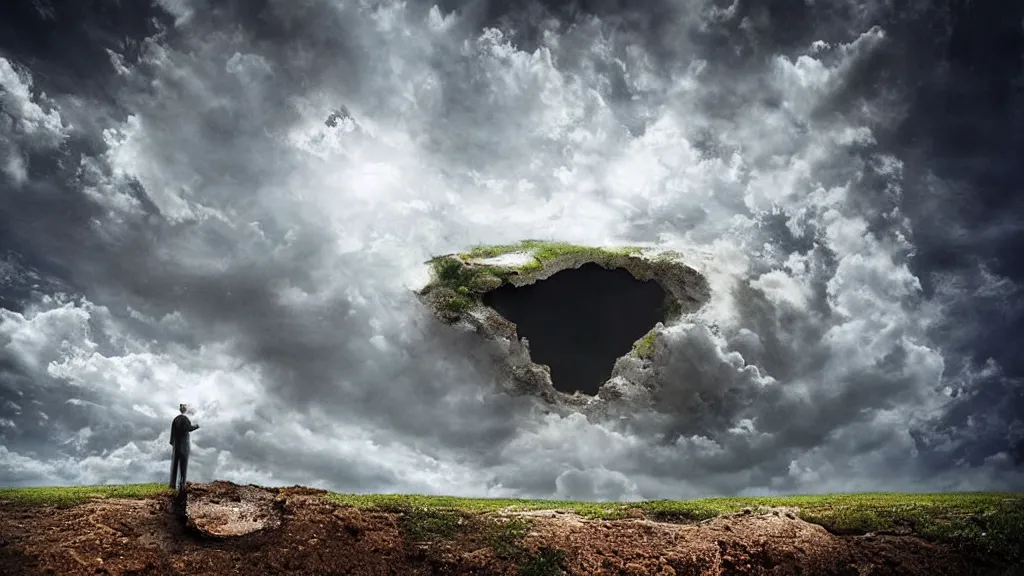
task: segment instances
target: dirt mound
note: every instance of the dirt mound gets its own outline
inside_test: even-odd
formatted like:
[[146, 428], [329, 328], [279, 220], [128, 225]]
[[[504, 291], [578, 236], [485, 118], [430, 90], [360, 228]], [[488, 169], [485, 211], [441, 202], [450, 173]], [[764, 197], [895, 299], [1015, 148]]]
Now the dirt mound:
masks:
[[206, 536], [220, 538], [244, 536], [264, 530], [277, 528], [280, 524], [280, 511], [275, 505], [275, 494], [271, 491], [253, 486], [239, 486], [226, 482], [216, 482], [207, 485], [193, 486], [189, 492], [185, 508], [186, 526]]
[[611, 522], [593, 522], [567, 515], [538, 523], [534, 537], [537, 543], [565, 552], [567, 569], [574, 574], [633, 574], [706, 576], [724, 574], [746, 575], [763, 574], [844, 574], [855, 575], [900, 574], [929, 576], [943, 574], [964, 574], [969, 571], [964, 562], [949, 551], [916, 538], [888, 536], [846, 537], [832, 535], [820, 526], [807, 523], [784, 509], [723, 516], [701, 524], [681, 525], [640, 519]]
[[822, 527], [802, 521], [790, 509], [752, 510], [696, 524], [675, 524], [643, 518], [603, 521], [555, 511], [485, 514], [412, 508], [384, 512], [340, 506], [326, 499], [321, 491], [298, 488], [269, 489], [221, 483], [190, 486], [189, 526], [169, 496], [143, 500], [98, 500], [70, 508], [0, 504], [0, 573], [11, 576], [33, 574], [183, 575], [260, 574], [317, 574], [378, 575], [477, 574], [552, 576], [560, 574], [658, 576], [786, 575], [793, 574], [832, 576], [1020, 574], [996, 559], [981, 558], [909, 536], [877, 535], [848, 536], [831, 534]]

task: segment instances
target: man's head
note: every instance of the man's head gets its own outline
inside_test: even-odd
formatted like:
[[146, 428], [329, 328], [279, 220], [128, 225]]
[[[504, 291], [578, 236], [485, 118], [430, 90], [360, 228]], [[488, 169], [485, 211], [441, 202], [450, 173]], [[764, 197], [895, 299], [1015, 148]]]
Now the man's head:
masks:
[[181, 404], [179, 404], [179, 410], [181, 414], [185, 414], [187, 410], [187, 405], [183, 403]]

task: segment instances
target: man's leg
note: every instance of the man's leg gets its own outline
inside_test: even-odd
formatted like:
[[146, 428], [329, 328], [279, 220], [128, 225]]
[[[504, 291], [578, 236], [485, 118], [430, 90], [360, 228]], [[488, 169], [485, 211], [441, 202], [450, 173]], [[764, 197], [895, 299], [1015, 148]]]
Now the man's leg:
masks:
[[169, 486], [173, 491], [176, 487], [176, 483], [178, 472], [179, 459], [177, 450], [174, 450], [172, 454], [172, 460], [170, 481]]
[[183, 493], [185, 492], [186, 486], [187, 469], [188, 461], [188, 455], [182, 455], [179, 463], [180, 469], [180, 484], [179, 491]]

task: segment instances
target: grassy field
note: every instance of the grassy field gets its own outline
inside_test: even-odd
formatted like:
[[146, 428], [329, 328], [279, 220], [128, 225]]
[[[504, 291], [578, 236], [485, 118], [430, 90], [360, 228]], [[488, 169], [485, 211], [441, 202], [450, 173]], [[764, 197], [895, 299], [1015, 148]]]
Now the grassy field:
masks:
[[[1011, 560], [1024, 562], [1024, 494], [992, 493], [918, 494], [883, 493], [739, 498], [712, 498], [682, 501], [662, 500], [622, 503], [540, 500], [490, 499], [411, 495], [377, 495], [328, 493], [327, 498], [339, 505], [402, 513], [408, 529], [422, 539], [445, 535], [466, 516], [492, 513], [504, 510], [531, 510], [554, 509], [571, 511], [588, 518], [611, 520], [641, 515], [653, 520], [683, 523], [700, 521], [761, 506], [794, 508], [797, 516], [839, 534], [875, 532], [918, 535], [930, 540], [971, 546], [982, 552], [997, 554]], [[96, 498], [144, 498], [172, 493], [164, 484], [126, 485], [0, 489], [0, 501], [40, 505], [71, 506]]]
[[154, 484], [136, 484], [92, 486], [13, 488], [0, 488], [0, 501], [9, 501], [21, 504], [48, 505], [62, 507], [77, 505], [95, 498], [146, 498], [162, 494], [173, 494], [166, 484], [152, 483]]
[[983, 550], [1007, 555], [1024, 561], [1024, 494], [981, 493], [930, 494], [885, 493], [733, 498], [712, 498], [681, 501], [660, 500], [628, 503], [607, 503], [537, 500], [480, 499], [407, 495], [373, 495], [331, 494], [327, 497], [340, 504], [386, 510], [417, 510], [420, 515], [431, 510], [439, 518], [454, 511], [484, 513], [505, 509], [522, 510], [558, 509], [572, 511], [588, 518], [611, 520], [640, 515], [653, 520], [682, 523], [706, 520], [722, 514], [740, 512], [747, 508], [756, 509], [761, 506], [795, 508], [795, 514], [806, 521], [818, 524], [836, 534], [860, 534], [871, 532], [919, 535], [929, 540], [978, 546]]

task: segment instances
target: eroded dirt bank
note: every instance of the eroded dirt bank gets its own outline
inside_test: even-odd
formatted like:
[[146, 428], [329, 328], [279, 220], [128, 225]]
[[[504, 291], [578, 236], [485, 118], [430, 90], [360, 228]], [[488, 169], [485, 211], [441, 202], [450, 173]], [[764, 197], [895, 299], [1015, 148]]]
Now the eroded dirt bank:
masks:
[[969, 558], [964, 553], [908, 536], [875, 535], [837, 536], [784, 510], [730, 515], [699, 524], [682, 525], [639, 519], [597, 521], [552, 511], [480, 516], [409, 511], [372, 511], [340, 506], [327, 500], [318, 491], [302, 488], [268, 489], [220, 483], [193, 487], [190, 497], [192, 520], [187, 523], [170, 497], [141, 500], [98, 500], [67, 509], [0, 503], [0, 574], [150, 574], [154, 575], [287, 574], [334, 575], [499, 574], [541, 576], [558, 574], [699, 575], [761, 574], [784, 575], [875, 575], [890, 574], [941, 575], [1021, 573], [992, 559]]

